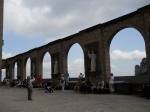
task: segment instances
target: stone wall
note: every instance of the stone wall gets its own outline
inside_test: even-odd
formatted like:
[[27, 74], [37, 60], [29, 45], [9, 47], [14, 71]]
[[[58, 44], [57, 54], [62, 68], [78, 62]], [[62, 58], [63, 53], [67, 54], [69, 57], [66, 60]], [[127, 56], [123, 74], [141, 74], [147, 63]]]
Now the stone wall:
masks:
[[[3, 40], [3, 5], [4, 3], [3, 2], [5, 1], [1, 0], [0, 1], [0, 57], [1, 63], [0, 61], [0, 66], [2, 69], [2, 47], [4, 43]], [[0, 71], [0, 82], [1, 80], [2, 74], [1, 76], [2, 72], [1, 74], [1, 68]]]

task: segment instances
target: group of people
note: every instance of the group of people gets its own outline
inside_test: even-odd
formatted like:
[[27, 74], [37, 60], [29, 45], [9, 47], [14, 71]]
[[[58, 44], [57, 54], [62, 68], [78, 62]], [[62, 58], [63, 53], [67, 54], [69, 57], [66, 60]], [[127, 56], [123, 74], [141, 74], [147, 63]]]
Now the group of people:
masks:
[[[57, 85], [56, 86], [54, 89], [57, 87], [61, 87], [63, 92], [66, 84], [66, 86], [69, 86], [69, 82], [68, 84], [69, 78], [69, 74], [67, 71], [65, 75], [63, 73], [59, 79], [59, 84]], [[32, 90], [33, 87], [32, 82], [36, 80], [35, 79], [33, 76], [28, 76], [27, 79], [27, 86], [28, 96], [28, 100], [32, 100], [32, 94], [33, 88]], [[42, 85], [42, 75], [40, 75], [37, 77], [38, 89], [41, 90], [42, 90], [42, 89], [44, 85]], [[45, 83], [45, 85], [44, 89], [46, 89], [45, 93], [46, 92], [48, 91], [46, 90], [50, 90], [50, 92], [54, 92], [53, 91], [52, 87], [51, 82], [47, 81], [49, 82]]]
[[61, 74], [60, 78], [59, 76], [59, 81], [57, 85], [56, 85], [54, 89], [58, 89], [61, 88], [63, 92], [65, 88], [66, 87], [64, 86], [69, 87], [69, 79], [70, 77], [68, 72], [64, 73], [66, 74]]
[[[60, 76], [58, 85], [56, 85], [56, 87], [54, 89], [58, 87], [61, 87], [62, 91], [64, 91], [65, 86], [69, 86], [69, 82], [68, 84], [69, 78], [69, 74], [67, 71], [65, 74], [61, 74], [61, 76]], [[28, 96], [28, 100], [32, 100], [33, 86], [32, 84], [35, 80], [34, 76], [27, 76], [27, 86]], [[94, 88], [97, 87], [95, 88], [99, 91], [102, 91], [102, 93], [105, 86], [104, 81], [101, 79], [100, 79], [97, 86], [89, 86], [91, 85], [91, 84], [89, 80], [87, 81], [86, 82], [86, 83], [92, 92], [93, 92]], [[74, 88], [76, 91], [79, 91], [81, 87], [82, 83], [83, 85], [83, 80], [84, 74], [80, 73], [78, 77], [78, 79], [77, 83]], [[108, 77], [109, 81], [109, 85], [110, 93], [114, 94], [115, 93], [114, 84], [114, 78], [112, 73], [111, 72], [109, 79]], [[40, 74], [37, 78], [38, 86], [39, 89], [42, 89], [42, 77]], [[6, 82], [3, 84], [8, 84], [6, 80], [6, 79], [2, 82]]]
[[89, 93], [87, 92], [92, 93], [97, 93], [95, 92], [100, 93], [108, 93], [115, 94], [114, 83], [114, 78], [112, 73], [110, 74], [108, 78], [108, 83], [107, 81], [106, 85], [102, 79], [99, 80], [97, 84], [91, 83], [90, 80], [88, 80], [85, 82], [83, 82], [83, 76], [85, 76], [81, 73], [80, 73], [77, 83], [74, 87], [74, 89], [76, 92], [85, 93]]
[[85, 93], [94, 93], [95, 91], [101, 93], [99, 92], [103, 92], [104, 86], [105, 88], [104, 81], [101, 79], [99, 80], [97, 85], [93, 83], [92, 84], [90, 80], [88, 80], [84, 82], [79, 78], [76, 85], [75, 84], [74, 89], [76, 92]]
[[93, 84], [91, 86], [91, 92], [94, 93], [95, 91], [99, 93], [104, 93], [104, 91], [105, 85], [103, 80], [101, 79], [99, 80], [97, 85]]

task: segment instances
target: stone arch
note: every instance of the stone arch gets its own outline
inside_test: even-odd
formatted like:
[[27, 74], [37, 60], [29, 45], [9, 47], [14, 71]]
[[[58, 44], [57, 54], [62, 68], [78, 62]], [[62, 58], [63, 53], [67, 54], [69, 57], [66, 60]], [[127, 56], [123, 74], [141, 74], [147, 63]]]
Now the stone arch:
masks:
[[2, 69], [1, 81], [3, 81], [4, 78], [6, 78], [6, 69]]
[[[19, 58], [14, 60], [13, 59], [12, 66], [12, 79], [17, 79], [18, 71], [17, 73], [18, 66], [17, 65], [19, 62], [18, 63]], [[16, 68], [15, 67], [16, 64]]]
[[[120, 49], [123, 53], [123, 51], [132, 52], [132, 53], [136, 50], [145, 51], [145, 42], [143, 37], [142, 36], [142, 35], [137, 29], [133, 28], [125, 28], [116, 33], [111, 42], [111, 44], [109, 48], [109, 53], [111, 56], [112, 50], [117, 50], [120, 51]], [[132, 60], [129, 59], [125, 60], [127, 59], [111, 60], [114, 58], [110, 58], [111, 63], [110, 64], [110, 65], [115, 64], [118, 69], [122, 67], [123, 69], [124, 67], [124, 69], [120, 71], [116, 71], [116, 69], [110, 66], [111, 68], [111, 72], [115, 73], [114, 74], [114, 76], [119, 76], [117, 75], [126, 76], [133, 76], [135, 75], [134, 70], [136, 69], [134, 69], [136, 64], [140, 64], [141, 60], [146, 56], [144, 54], [142, 58], [141, 56], [141, 59], [137, 58]], [[118, 41], [121, 43], [116, 45], [115, 42], [116, 42]], [[133, 46], [131, 47], [130, 48], [132, 49], [129, 49], [129, 46]], [[138, 45], [137, 42], [142, 44], [140, 44]], [[118, 64], [121, 62], [123, 64]], [[129, 66], [127, 66], [125, 65], [129, 64]], [[115, 49], [114, 48], [115, 46]]]
[[30, 64], [30, 74], [27, 74], [27, 68], [28, 64], [27, 66], [28, 63], [27, 63], [30, 58], [30, 62], [31, 60], [31, 58], [30, 57], [26, 57], [24, 61], [23, 67], [24, 69], [24, 76], [23, 76], [25, 80], [27, 77], [27, 75], [31, 75], [31, 61]]
[[[42, 68], [41, 69], [42, 71], [41, 72], [42, 74], [41, 74], [44, 79], [43, 75], [44, 75], [43, 72], [44, 74], [43, 66], [44, 58], [47, 53], [50, 55], [50, 59], [51, 61], [51, 56], [49, 51], [44, 51], [46, 52], [43, 52], [41, 56], [40, 63], [42, 63]], [[50, 75], [52, 79], [52, 74], [51, 76], [52, 72], [52, 70], [51, 70], [51, 74]], [[51, 66], [50, 70], [51, 68], [52, 68]]]
[[[107, 63], [106, 66], [107, 70], [106, 75], [106, 77], [109, 77], [107, 75], [110, 74], [111, 70], [110, 67], [111, 69], [110, 64], [110, 56], [109, 51], [111, 42], [115, 35], [122, 30], [126, 28], [133, 28], [137, 30], [142, 36], [144, 40], [145, 44], [145, 48], [146, 46], [146, 41], [147, 43], [146, 39], [147, 41], [145, 33], [142, 29], [144, 29], [144, 26], [139, 26], [135, 24], [129, 24], [131, 25], [125, 24], [121, 24], [120, 26], [120, 23], [116, 23], [116, 26], [118, 27], [113, 28], [113, 26], [110, 30], [109, 28], [109, 31], [106, 31], [103, 36], [107, 38], [105, 38], [105, 43], [104, 41], [105, 45], [106, 52], [105, 53], [107, 58], [106, 63]], [[145, 50], [147, 50], [146, 48]], [[105, 32], [105, 29], [104, 30]], [[147, 54], [146, 55], [147, 57]]]
[[[13, 72], [14, 76], [13, 74], [13, 79], [17, 79], [17, 61], [14, 61], [13, 66], [13, 70], [14, 70]], [[16, 68], [15, 69], [15, 67], [16, 67]]]
[[[112, 32], [113, 33], [108, 34], [108, 40], [107, 40], [109, 48], [110, 48], [110, 45], [112, 40], [117, 33], [126, 28], [133, 28], [137, 30], [142, 36], [144, 40], [145, 43], [146, 43], [145, 39], [146, 40], [145, 36], [146, 38], [145, 34], [141, 28], [134, 26], [122, 26], [122, 27], [114, 29]], [[145, 45], [146, 45], [147, 44], [145, 44]]]
[[81, 40], [79, 39], [78, 39], [74, 41], [75, 37], [76, 39], [76, 34], [75, 36], [71, 36], [73, 37], [68, 40], [69, 39], [65, 40], [64, 38], [61, 44], [61, 48], [60, 46], [61, 50], [59, 52], [59, 58], [58, 56], [60, 63], [59, 64], [60, 68], [59, 66], [60, 70], [59, 68], [59, 73], [66, 73], [67, 69], [68, 71], [67, 64], [68, 63], [67, 60], [69, 50], [74, 43], [78, 43], [81, 47], [83, 50], [83, 54], [84, 52], [84, 46]]
[[[84, 59], [84, 52], [82, 46], [78, 43], [71, 43], [73, 44], [69, 44], [71, 45], [67, 47], [69, 48], [67, 51], [67, 70], [69, 73], [68, 68], [68, 64], [69, 52], [71, 49], [75, 44], [79, 46], [83, 53], [83, 61]], [[85, 74], [85, 67], [83, 63], [83, 65], [84, 71], [81, 73]], [[80, 71], [77, 73], [75, 74], [79, 75]], [[80, 65], [79, 64], [79, 66], [80, 66]], [[77, 75], [77, 77], [78, 77], [78, 76]]]
[[15, 68], [15, 63], [17, 63], [17, 79], [19, 80], [23, 79], [22, 64], [22, 59], [21, 58], [17, 58], [14, 62], [14, 66]]
[[71, 47], [75, 44], [79, 44], [79, 45], [83, 51], [84, 54], [84, 49], [83, 44], [80, 43], [82, 42], [73, 42], [69, 44], [66, 48], [66, 54], [68, 58], [68, 54]]

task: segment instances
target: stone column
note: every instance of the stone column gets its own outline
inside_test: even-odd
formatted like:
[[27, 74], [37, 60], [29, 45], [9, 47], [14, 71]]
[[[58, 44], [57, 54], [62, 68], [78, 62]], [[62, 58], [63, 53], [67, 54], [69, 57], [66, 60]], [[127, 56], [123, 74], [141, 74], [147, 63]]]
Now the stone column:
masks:
[[11, 67], [10, 74], [11, 72], [10, 76], [10, 79], [13, 80], [14, 80], [14, 67], [12, 63], [11, 65], [10, 69]]
[[22, 80], [26, 79], [26, 67], [27, 61], [23, 60], [25, 59], [23, 57], [22, 64]]
[[[2, 47], [4, 43], [3, 42], [3, 0], [0, 0], [0, 67], [1, 69], [2, 67]], [[1, 80], [2, 77], [2, 72], [0, 68], [0, 80], [1, 82], [2, 78]], [[2, 83], [0, 83], [0, 84], [1, 84]]]

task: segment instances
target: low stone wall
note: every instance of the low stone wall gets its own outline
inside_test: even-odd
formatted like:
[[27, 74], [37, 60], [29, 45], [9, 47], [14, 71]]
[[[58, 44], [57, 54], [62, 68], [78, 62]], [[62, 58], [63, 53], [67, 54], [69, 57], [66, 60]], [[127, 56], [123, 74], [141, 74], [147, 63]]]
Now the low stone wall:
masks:
[[[115, 85], [116, 93], [121, 94], [137, 94], [139, 89], [140, 90], [141, 90], [143, 86], [144, 83], [149, 81], [150, 77], [147, 75], [148, 76], [143, 75], [145, 76], [116, 76], [115, 79]], [[78, 78], [70, 78], [69, 83], [69, 88], [66, 88], [72, 90], [73, 90], [75, 85], [77, 84]], [[48, 81], [50, 80], [51, 82], [51, 79], [43, 79], [42, 82]], [[37, 82], [34, 82], [34, 87], [37, 87]], [[55, 87], [56, 85], [56, 84], [52, 82], [52, 86]], [[84, 80], [85, 82], [85, 79]]]
[[141, 83], [150, 81], [150, 76], [146, 75], [140, 75], [138, 76], [118, 76], [114, 77], [115, 79], [115, 81], [123, 81], [133, 83]]
[[138, 94], [138, 91], [141, 90], [142, 90], [143, 86], [143, 84], [149, 82], [150, 78], [150, 76], [146, 75], [140, 75], [138, 76], [119, 76], [115, 77], [115, 81], [122, 81], [125, 83], [123, 84], [115, 84], [116, 87], [115, 88], [120, 91], [124, 93], [137, 94]]

